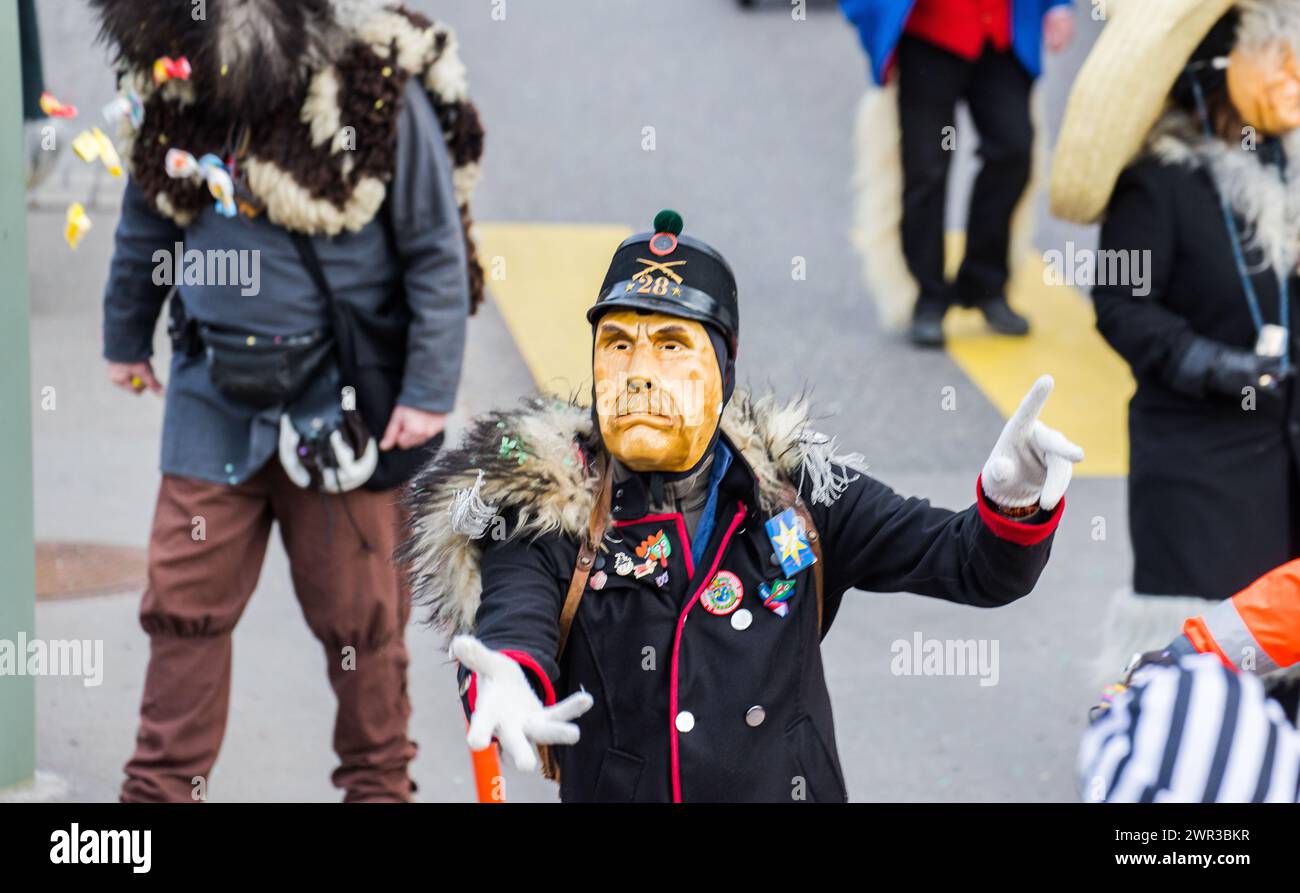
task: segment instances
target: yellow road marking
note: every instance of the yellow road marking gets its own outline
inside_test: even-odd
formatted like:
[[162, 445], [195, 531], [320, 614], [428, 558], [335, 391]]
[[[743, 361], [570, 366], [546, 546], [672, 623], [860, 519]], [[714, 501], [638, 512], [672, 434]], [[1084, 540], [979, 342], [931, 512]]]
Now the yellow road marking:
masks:
[[633, 231], [624, 226], [606, 224], [480, 223], [475, 228], [486, 283], [540, 391], [565, 397], [577, 392], [586, 402], [591, 383], [590, 327], [584, 313], [593, 303], [616, 246]]
[[[1046, 284], [1043, 277], [1044, 265], [1036, 254], [1024, 262], [1008, 289], [1010, 303], [1030, 320], [1033, 330], [1026, 339], [990, 334], [979, 311], [955, 308], [944, 321], [948, 354], [1005, 417], [1009, 417], [1037, 377], [1045, 372], [1053, 375], [1056, 385], [1041, 418], [1084, 448], [1086, 459], [1076, 469], [1076, 475], [1095, 477], [1125, 476], [1128, 469], [1127, 405], [1135, 386], [1127, 365], [1097, 333], [1091, 301], [1071, 287]], [[960, 257], [960, 234], [950, 238], [949, 253]]]

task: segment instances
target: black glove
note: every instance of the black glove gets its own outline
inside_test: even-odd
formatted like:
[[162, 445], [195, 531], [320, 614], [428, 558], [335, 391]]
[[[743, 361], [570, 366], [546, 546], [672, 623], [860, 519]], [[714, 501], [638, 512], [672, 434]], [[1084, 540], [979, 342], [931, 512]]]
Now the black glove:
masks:
[[1190, 396], [1201, 397], [1211, 394], [1240, 399], [1245, 388], [1253, 388], [1257, 393], [1266, 394], [1276, 392], [1289, 373], [1284, 373], [1281, 357], [1261, 356], [1250, 351], [1233, 348], [1207, 338], [1195, 335], [1177, 362], [1169, 381], [1171, 387]]

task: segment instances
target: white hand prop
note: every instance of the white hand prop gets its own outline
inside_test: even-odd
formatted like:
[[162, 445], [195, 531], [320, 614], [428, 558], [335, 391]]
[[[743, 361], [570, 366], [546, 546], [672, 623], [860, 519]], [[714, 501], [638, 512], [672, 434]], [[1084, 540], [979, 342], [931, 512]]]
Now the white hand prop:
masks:
[[1037, 380], [1012, 417], [1008, 420], [983, 470], [981, 483], [988, 498], [1003, 508], [1021, 508], [1037, 503], [1046, 511], [1053, 511], [1063, 497], [1071, 478], [1073, 464], [1083, 460], [1083, 450], [1057, 431], [1043, 424], [1038, 417], [1055, 383], [1050, 375], [1044, 375]]
[[593, 697], [585, 692], [575, 693], [550, 707], [544, 706], [532, 688], [519, 664], [506, 655], [488, 648], [474, 636], [463, 635], [453, 638], [450, 654], [465, 667], [476, 674], [476, 697], [467, 738], [469, 746], [474, 751], [486, 749], [495, 735], [517, 769], [527, 772], [536, 769], [539, 760], [534, 744], [575, 744], [581, 735], [578, 726], [571, 721], [588, 711], [593, 705]]

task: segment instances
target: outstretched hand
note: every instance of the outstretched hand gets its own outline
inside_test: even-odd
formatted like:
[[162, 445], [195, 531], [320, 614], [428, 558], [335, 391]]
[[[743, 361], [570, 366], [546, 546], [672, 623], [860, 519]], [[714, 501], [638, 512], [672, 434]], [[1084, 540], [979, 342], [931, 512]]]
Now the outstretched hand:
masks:
[[451, 640], [451, 655], [465, 667], [477, 675], [477, 693], [467, 737], [468, 746], [475, 752], [487, 748], [495, 736], [516, 768], [522, 771], [531, 771], [537, 767], [539, 760], [534, 744], [575, 744], [580, 738], [579, 727], [572, 721], [589, 710], [593, 704], [593, 697], [585, 692], [575, 693], [550, 707], [544, 706], [529, 683], [520, 665], [508, 656], [488, 648], [474, 636], [462, 635]]
[[1083, 450], [1059, 432], [1041, 423], [1039, 415], [1054, 386], [1052, 376], [1044, 375], [1037, 380], [1005, 426], [983, 470], [982, 485], [987, 497], [1002, 508], [1015, 509], [1037, 504], [1047, 511], [1054, 510], [1064, 495], [1072, 475], [1073, 464], [1084, 460]]

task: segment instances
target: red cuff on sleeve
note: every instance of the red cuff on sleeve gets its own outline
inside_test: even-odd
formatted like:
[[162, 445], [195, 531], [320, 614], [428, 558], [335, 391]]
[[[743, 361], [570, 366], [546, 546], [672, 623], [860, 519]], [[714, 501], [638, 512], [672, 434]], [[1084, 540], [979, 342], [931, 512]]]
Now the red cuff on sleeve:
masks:
[[1045, 540], [1056, 530], [1065, 505], [1064, 496], [1060, 501], [1048, 520], [1042, 523], [1022, 523], [1001, 514], [988, 502], [983, 491], [981, 475], [977, 480], [977, 504], [980, 517], [996, 536], [1022, 546], [1035, 545]]
[[535, 675], [542, 687], [544, 694], [544, 704], [548, 706], [553, 705], [556, 701], [555, 693], [551, 681], [536, 660], [526, 652], [515, 650], [503, 650], [501, 653], [511, 658]]
[[[540, 682], [543, 692], [543, 698], [545, 706], [552, 706], [556, 701], [555, 692], [549, 679], [538, 663], [526, 652], [515, 650], [503, 650], [501, 653], [514, 660], [526, 669], [532, 672]], [[477, 673], [470, 673], [466, 695], [469, 709], [472, 713], [475, 708], [477, 693]]]

